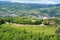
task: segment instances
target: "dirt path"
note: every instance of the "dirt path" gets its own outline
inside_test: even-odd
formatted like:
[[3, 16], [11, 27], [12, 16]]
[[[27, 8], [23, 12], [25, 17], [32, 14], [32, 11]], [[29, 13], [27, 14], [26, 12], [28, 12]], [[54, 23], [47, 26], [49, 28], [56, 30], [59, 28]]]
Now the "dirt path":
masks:
[[[15, 26], [44, 26], [42, 25], [32, 25], [24, 24], [26, 25], [22, 24], [10, 23], [11, 24]], [[6, 24], [9, 24], [7, 21]]]

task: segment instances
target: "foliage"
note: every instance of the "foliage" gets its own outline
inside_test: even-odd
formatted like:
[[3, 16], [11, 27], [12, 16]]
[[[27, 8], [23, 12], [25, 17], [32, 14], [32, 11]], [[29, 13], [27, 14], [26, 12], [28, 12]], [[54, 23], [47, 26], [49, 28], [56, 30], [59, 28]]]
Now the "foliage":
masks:
[[8, 17], [4, 17], [4, 18], [0, 18], [1, 19], [4, 21], [2, 22], [14, 23], [20, 24], [24, 24], [37, 25], [43, 24], [46, 25], [54, 25], [52, 26], [56, 25], [60, 25], [60, 20], [58, 19], [53, 19], [55, 18], [51, 19], [53, 18], [49, 19], [43, 19], [35, 18], [23, 17], [14, 17], [12, 18]]
[[[12, 25], [11, 23], [11, 25], [7, 24], [4, 24], [0, 26], [0, 40], [57, 40], [57, 37], [54, 32], [55, 32], [56, 28], [57, 27], [39, 27], [37, 26], [35, 27], [36, 26], [32, 27], [33, 26], [27, 27], [28, 26], [24, 27], [26, 26], [20, 27], [16, 26], [18, 27]], [[53, 30], [54, 29], [53, 33], [55, 34], [52, 34], [51, 28]], [[33, 31], [34, 29], [35, 31], [36, 32]], [[49, 34], [47, 33], [50, 32]], [[29, 28], [30, 28], [30, 29], [29, 30]], [[37, 28], [38, 28], [38, 29], [37, 30]], [[27, 31], [27, 29], [28, 29], [28, 30]], [[44, 31], [44, 29], [45, 29], [45, 30]], [[48, 30], [47, 31], [47, 29], [48, 29]], [[30, 30], [31, 30], [31, 31], [30, 32]], [[37, 32], [38, 31], [40, 32]], [[42, 33], [42, 31], [43, 31], [43, 32]], [[45, 33], [45, 31], [46, 31], [46, 32]], [[48, 34], [45, 34], [46, 33]], [[50, 33], [51, 33], [51, 34], [50, 35]]]
[[1, 19], [0, 20], [0, 25], [5, 23], [5, 21]]

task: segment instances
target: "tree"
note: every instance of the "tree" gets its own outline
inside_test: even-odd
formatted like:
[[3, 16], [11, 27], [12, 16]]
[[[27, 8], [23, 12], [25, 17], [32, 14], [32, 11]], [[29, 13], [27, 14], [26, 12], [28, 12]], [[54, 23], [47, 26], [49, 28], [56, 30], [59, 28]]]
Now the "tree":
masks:
[[0, 20], [0, 25], [5, 23], [5, 21], [4, 20]]
[[35, 21], [34, 24], [37, 25], [42, 24], [42, 21], [44, 20], [39, 19]]
[[45, 25], [49, 25], [48, 20], [43, 20], [42, 24], [43, 23]]

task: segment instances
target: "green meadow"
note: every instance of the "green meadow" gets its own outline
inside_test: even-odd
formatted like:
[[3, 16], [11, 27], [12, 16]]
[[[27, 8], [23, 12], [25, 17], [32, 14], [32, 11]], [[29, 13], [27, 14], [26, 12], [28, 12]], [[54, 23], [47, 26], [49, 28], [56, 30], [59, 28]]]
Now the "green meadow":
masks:
[[[28, 26], [30, 25], [22, 26], [18, 26], [11, 24], [4, 24], [0, 25], [0, 40], [58, 40], [59, 37], [57, 35], [55, 32], [57, 28], [56, 26], [41, 26], [37, 25], [33, 26], [33, 25]], [[57, 37], [58, 37], [58, 38], [57, 38]]]
[[16, 28], [18, 30], [26, 30], [27, 32], [31, 32], [32, 31], [34, 33], [39, 33], [37, 32], [48, 34], [53, 34], [54, 35], [57, 28], [56, 26], [44, 26], [36, 25], [32, 25], [28, 26], [30, 25], [22, 26], [18, 26], [10, 24], [11, 25], [7, 24], [2, 24], [4, 25], [0, 25], [8, 28], [9, 27]]

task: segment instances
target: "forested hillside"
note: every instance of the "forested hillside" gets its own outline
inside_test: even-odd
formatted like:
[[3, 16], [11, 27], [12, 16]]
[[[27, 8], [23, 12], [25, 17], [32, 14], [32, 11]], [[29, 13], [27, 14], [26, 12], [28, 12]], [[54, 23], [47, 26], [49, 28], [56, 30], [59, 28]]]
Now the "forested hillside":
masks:
[[46, 4], [37, 4], [25, 3], [14, 3], [6, 1], [0, 1], [0, 15], [1, 17], [8, 16], [12, 17], [17, 16], [22, 16], [33, 17], [38, 18], [36, 17], [41, 18], [45, 17], [43, 16], [52, 17], [60, 17], [60, 4], [48, 4], [50, 5]]

